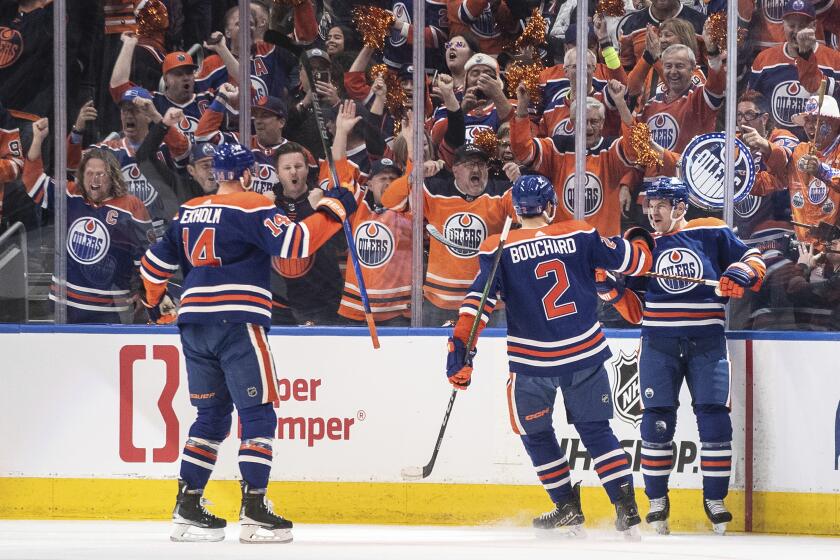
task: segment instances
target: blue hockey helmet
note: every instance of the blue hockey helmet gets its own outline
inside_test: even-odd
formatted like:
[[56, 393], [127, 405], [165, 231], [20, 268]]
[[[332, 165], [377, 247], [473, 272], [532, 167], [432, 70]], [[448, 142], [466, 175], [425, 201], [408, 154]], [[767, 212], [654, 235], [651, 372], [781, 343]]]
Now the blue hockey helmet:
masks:
[[645, 192], [646, 199], [663, 199], [670, 200], [675, 207], [678, 202], [684, 202], [687, 206], [689, 202], [688, 186], [678, 178], [662, 177], [650, 185]]
[[217, 181], [235, 181], [243, 177], [245, 170], [252, 170], [255, 163], [255, 158], [250, 150], [237, 143], [225, 143], [216, 147], [213, 159], [213, 170]]
[[541, 175], [522, 175], [514, 181], [511, 191], [513, 206], [517, 215], [524, 216], [533, 216], [541, 214], [545, 211], [548, 203], [557, 204], [557, 199], [555, 190], [551, 182], [545, 177]]

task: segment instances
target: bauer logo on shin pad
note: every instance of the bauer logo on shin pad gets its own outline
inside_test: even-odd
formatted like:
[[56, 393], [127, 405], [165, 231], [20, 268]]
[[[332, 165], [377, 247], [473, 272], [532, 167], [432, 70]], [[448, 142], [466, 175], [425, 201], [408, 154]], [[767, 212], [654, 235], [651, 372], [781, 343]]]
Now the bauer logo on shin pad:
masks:
[[[696, 136], [685, 149], [681, 162], [682, 178], [688, 187], [690, 203], [696, 207], [710, 211], [720, 210], [724, 207], [725, 185], [725, 173], [724, 148], [726, 139], [724, 133], [710, 133]], [[748, 195], [754, 183], [756, 176], [755, 162], [749, 150], [743, 142], [736, 138], [734, 153], [735, 158], [734, 169], [734, 200], [736, 204]]]

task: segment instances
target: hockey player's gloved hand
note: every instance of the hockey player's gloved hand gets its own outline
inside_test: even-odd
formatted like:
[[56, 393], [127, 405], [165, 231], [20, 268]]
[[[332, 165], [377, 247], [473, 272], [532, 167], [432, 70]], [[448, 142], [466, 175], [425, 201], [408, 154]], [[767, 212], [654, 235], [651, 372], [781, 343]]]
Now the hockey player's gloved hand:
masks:
[[604, 301], [608, 303], [613, 303], [621, 299], [624, 292], [624, 276], [604, 269], [595, 268], [595, 283], [598, 296]]
[[316, 210], [321, 210], [325, 212], [338, 222], [342, 222], [356, 210], [357, 205], [353, 193], [349, 190], [343, 187], [339, 187], [324, 191], [324, 196], [316, 205]]
[[720, 279], [720, 284], [719, 288], [722, 296], [737, 298], [743, 297], [744, 289], [752, 286], [757, 282], [758, 278], [757, 274], [750, 266], [745, 263], [738, 261], [730, 265], [723, 273]]
[[457, 389], [464, 390], [470, 385], [471, 379], [473, 358], [476, 354], [478, 350], [474, 349], [468, 353], [464, 342], [459, 339], [451, 336], [448, 340], [448, 354], [447, 358], [446, 371], [449, 382]]
[[177, 319], [177, 306], [168, 295], [164, 295], [160, 302], [156, 305], [152, 305], [143, 299], [140, 300], [146, 309], [149, 319], [150, 324], [169, 324], [174, 323]]

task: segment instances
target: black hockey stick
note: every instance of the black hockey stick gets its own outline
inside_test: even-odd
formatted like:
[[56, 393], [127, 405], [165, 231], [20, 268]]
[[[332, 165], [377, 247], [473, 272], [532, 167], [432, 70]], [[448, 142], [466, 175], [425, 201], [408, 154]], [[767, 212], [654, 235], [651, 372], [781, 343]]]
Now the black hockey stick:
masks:
[[[474, 346], [478, 328], [486, 301], [489, 295], [503, 251], [504, 246], [513, 220], [508, 216], [504, 224], [489, 275], [484, 287], [475, 318], [471, 327], [466, 346], [467, 350], [464, 365], [471, 365], [472, 359], [469, 353]], [[424, 467], [416, 466], [402, 468], [401, 475], [404, 480], [414, 480], [428, 477], [432, 472], [448, 423], [458, 391], [458, 389], [453, 389], [446, 409], [431, 458]]]
[[427, 224], [426, 229], [430, 236], [440, 243], [450, 248], [457, 250], [474, 254], [478, 253], [478, 248], [473, 248], [458, 244], [455, 242], [448, 239], [432, 224]]
[[[364, 313], [374, 349], [380, 348], [377, 332], [370, 305], [367, 291], [349, 221], [349, 215], [342, 223], [346, 239], [351, 262], [358, 282], [359, 293], [362, 300]], [[315, 80], [309, 58], [305, 52], [301, 57], [301, 61], [307, 76], [312, 94], [313, 110], [326, 159], [335, 189], [340, 187], [339, 178], [333, 158], [326, 127], [317, 93], [315, 89]]]

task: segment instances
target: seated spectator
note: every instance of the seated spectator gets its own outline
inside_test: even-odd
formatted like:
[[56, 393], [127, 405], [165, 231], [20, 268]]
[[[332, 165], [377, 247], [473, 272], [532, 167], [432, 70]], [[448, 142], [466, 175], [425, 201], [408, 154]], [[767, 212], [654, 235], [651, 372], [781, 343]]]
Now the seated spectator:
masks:
[[803, 257], [800, 261], [802, 275], [792, 277], [789, 282], [787, 292], [796, 309], [799, 329], [818, 331], [840, 331], [840, 240], [833, 240], [824, 255], [815, 252], [813, 245], [804, 244], [801, 250]]

